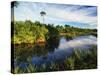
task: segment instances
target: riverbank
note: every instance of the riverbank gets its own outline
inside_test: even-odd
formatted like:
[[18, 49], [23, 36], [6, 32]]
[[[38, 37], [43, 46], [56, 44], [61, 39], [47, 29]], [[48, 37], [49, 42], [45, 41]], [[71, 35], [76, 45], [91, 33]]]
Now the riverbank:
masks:
[[97, 47], [96, 46], [92, 46], [89, 50], [90, 51], [87, 51], [83, 49], [81, 50], [82, 49], [78, 50], [80, 49], [74, 49], [74, 51], [71, 56], [65, 58], [67, 59], [63, 60], [65, 61], [60, 63], [58, 61], [48, 64], [50, 65], [44, 64], [43, 64], [39, 67], [31, 63], [29, 63], [26, 67], [22, 68], [20, 66], [16, 66], [14, 70], [13, 69], [14, 73], [25, 73], [34, 72], [32, 73], [37, 72], [42, 72], [57, 71], [72, 70], [88, 69], [96, 69], [97, 67]]

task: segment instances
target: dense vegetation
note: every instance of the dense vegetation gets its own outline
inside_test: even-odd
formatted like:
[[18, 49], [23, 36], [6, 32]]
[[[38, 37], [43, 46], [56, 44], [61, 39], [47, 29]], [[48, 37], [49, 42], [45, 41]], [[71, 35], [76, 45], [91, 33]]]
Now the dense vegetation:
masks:
[[[10, 43], [14, 44], [14, 61], [18, 63], [23, 62], [27, 60], [29, 64], [25, 67], [23, 68], [17, 65], [12, 69], [14, 73], [18, 73], [33, 72], [39, 72], [56, 71], [69, 70], [86, 69], [92, 69], [97, 67], [97, 46], [93, 46], [89, 49], [87, 50], [75, 49], [71, 56], [67, 57], [66, 58], [63, 62], [58, 61], [54, 62], [52, 62], [48, 65], [46, 64], [42, 64], [42, 65], [38, 67], [38, 66], [31, 63], [30, 61], [32, 61], [32, 57], [33, 55], [38, 56], [44, 55], [45, 56], [49, 51], [49, 49], [52, 50], [53, 53], [54, 49], [54, 48], [58, 47], [59, 42], [59, 38], [63, 36], [68, 40], [72, 39], [78, 36], [88, 35], [92, 35], [97, 36], [97, 30], [95, 29], [84, 29], [75, 27], [68, 25], [62, 25], [44, 24], [37, 21], [36, 22], [32, 22], [28, 20], [26, 21], [14, 21], [14, 23], [12, 23], [12, 28], [14, 31], [12, 33], [11, 40], [12, 42]], [[52, 43], [53, 41], [53, 45]]]
[[97, 47], [96, 46], [92, 46], [90, 49], [86, 50], [82, 49], [83, 50], [79, 49], [74, 49], [74, 51], [71, 56], [67, 57], [64, 62], [60, 63], [57, 61], [58, 62], [54, 62], [48, 65], [47, 64], [43, 64], [40, 66], [39, 67], [31, 63], [28, 64], [30, 65], [25, 66], [27, 67], [22, 68], [18, 66], [15, 67], [14, 72], [15, 73], [22, 73], [37, 72], [42, 72], [57, 71], [72, 70], [77, 70], [86, 69], [90, 69], [97, 68]]
[[[13, 63], [12, 70], [13, 73], [22, 73], [39, 72], [43, 72], [56, 71], [73, 70], [88, 69], [92, 69], [97, 68], [97, 45], [93, 45], [89, 48], [87, 50], [83, 48], [74, 48], [72, 53], [69, 57], [65, 57], [64, 61], [58, 60], [48, 63], [50, 64], [46, 63], [39, 65], [39, 66], [32, 63], [32, 57], [35, 56], [39, 56], [37, 57], [44, 56], [44, 59], [46, 59], [45, 55], [47, 55], [50, 51], [51, 53], [55, 50], [53, 49], [58, 47], [60, 37], [66, 37], [67, 40], [70, 40], [78, 36], [88, 35], [92, 35], [97, 36], [97, 29], [89, 29], [83, 28], [85, 29], [75, 27], [68, 25], [59, 25], [49, 24], [45, 24], [45, 20], [44, 17], [46, 14], [46, 12], [45, 11], [41, 11], [40, 14], [43, 19], [43, 22], [41, 23], [37, 21], [35, 22], [29, 21], [31, 20], [21, 21], [16, 21], [14, 18], [14, 7], [18, 8], [17, 7], [21, 4], [19, 2], [15, 1], [14, 0], [11, 4], [12, 14], [12, 21], [11, 25], [12, 29], [11, 34], [12, 32], [11, 38], [11, 42], [14, 49], [14, 58], [12, 60]], [[29, 63], [25, 65], [22, 63]], [[21, 66], [21, 62], [22, 64], [23, 66]], [[13, 50], [12, 51], [13, 53]]]
[[27, 43], [34, 43], [47, 42], [48, 39], [54, 38], [56, 39], [60, 37], [61, 36], [66, 36], [67, 39], [71, 39], [77, 36], [86, 35], [93, 34], [91, 35], [96, 35], [97, 30], [95, 29], [84, 29], [68, 26], [70, 25], [59, 26], [61, 25], [56, 25], [56, 26], [52, 24], [43, 24], [39, 22], [34, 22], [34, 23], [28, 20], [27, 21], [23, 22], [25, 21], [17, 21], [13, 23], [11, 24], [13, 24], [12, 27], [14, 28], [14, 32], [11, 34], [13, 34], [12, 37], [12, 43], [16, 44]]

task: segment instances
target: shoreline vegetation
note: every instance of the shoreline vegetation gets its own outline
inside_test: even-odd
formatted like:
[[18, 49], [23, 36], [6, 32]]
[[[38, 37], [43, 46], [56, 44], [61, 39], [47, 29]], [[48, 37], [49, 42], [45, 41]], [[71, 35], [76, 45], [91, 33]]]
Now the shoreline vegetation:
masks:
[[56, 40], [60, 38], [61, 36], [65, 36], [67, 40], [73, 39], [74, 38], [78, 36], [88, 35], [92, 35], [97, 36], [97, 29], [84, 29], [71, 26], [67, 25], [62, 26], [60, 25], [56, 25], [56, 26], [52, 24], [43, 24], [37, 21], [36, 22], [32, 22], [29, 20], [25, 20], [27, 21], [16, 21], [13, 23], [12, 21], [12, 29], [14, 29], [13, 33], [12, 31], [12, 36], [11, 38], [12, 44], [18, 44], [27, 43], [25, 44], [30, 43], [30, 44], [41, 43], [46, 43], [49, 39]]
[[[84, 29], [71, 26], [67, 25], [56, 25], [56, 26], [52, 24], [44, 24], [37, 21], [35, 22], [29, 21], [31, 20], [27, 20], [25, 21], [16, 21], [12, 22], [12, 26], [11, 24], [13, 30], [11, 38], [11, 44], [15, 45], [14, 46], [14, 60], [17, 60], [13, 62], [22, 62], [25, 60], [23, 59], [29, 58], [28, 57], [33, 55], [33, 53], [37, 56], [46, 55], [48, 52], [48, 48], [52, 48], [53, 52], [54, 51], [54, 47], [58, 47], [59, 41], [60, 38], [64, 36], [67, 40], [70, 40], [76, 37], [81, 36], [89, 35], [93, 35], [97, 37], [97, 29]], [[66, 58], [62, 63], [59, 63], [59, 61], [55, 62], [51, 62], [49, 65], [45, 64], [43, 64], [39, 67], [31, 63], [30, 63], [25, 67], [23, 68], [17, 65], [16, 67], [15, 64], [13, 69], [12, 67], [12, 72], [15, 73], [22, 73], [39, 72], [43, 72], [58, 71], [73, 70], [90, 69], [96, 69], [97, 67], [97, 46], [93, 45], [92, 47], [87, 50], [86, 51], [83, 47], [82, 51], [81, 49], [75, 49], [71, 56], [67, 57]], [[46, 43], [47, 50], [42, 50], [44, 49], [43, 47]], [[32, 60], [31, 56], [29, 59], [26, 60], [31, 61], [33, 61]], [[38, 46], [34, 46], [37, 44], [38, 44]], [[39, 46], [40, 43], [42, 46]], [[30, 48], [33, 47], [34, 47], [34, 49]], [[17, 47], [20, 46], [21, 44], [21, 47]], [[52, 45], [49, 45], [50, 44]]]
[[[97, 26], [97, 11], [97, 7], [93, 6], [82, 6], [68, 5], [64, 6], [61, 4], [60, 6], [55, 4], [55, 5], [43, 3], [44, 4], [36, 3], [30, 3], [24, 2], [14, 1], [12, 2], [11, 3], [11, 15], [12, 13], [11, 20], [11, 44], [12, 48], [11, 51], [12, 55], [11, 62], [11, 72], [15, 74], [22, 73], [30, 73], [41, 72], [60, 71], [78, 70], [89, 69], [97, 69], [97, 29], [87, 29], [90, 28], [96, 28]], [[65, 25], [60, 25], [50, 24], [51, 23], [55, 23], [60, 24], [64, 23]], [[25, 20], [26, 18], [28, 19], [29, 18], [31, 20], [21, 21], [15, 21], [18, 20]], [[65, 24], [66, 23], [75, 24], [77, 24], [75, 28], [74, 26], [76, 25], [71, 25]], [[30, 8], [28, 12], [23, 11], [23, 9], [28, 10], [28, 8]], [[61, 12], [60, 13], [55, 15], [55, 11]], [[63, 8], [69, 8], [65, 10], [63, 12]], [[44, 24], [46, 23], [44, 22], [49, 22], [49, 24]], [[69, 46], [68, 43], [71, 41], [72, 41]], [[84, 38], [84, 36], [90, 36]], [[67, 47], [70, 47], [70, 48], [66, 48], [66, 46], [67, 44]], [[81, 35], [83, 38], [84, 39], [81, 39]], [[77, 45], [76, 47], [76, 42], [78, 42]], [[46, 8], [44, 9], [39, 9], [41, 8]], [[75, 37], [77, 41], [73, 40], [75, 39]], [[47, 18], [44, 17], [47, 15]], [[38, 21], [35, 21], [37, 18]], [[34, 19], [35, 22], [32, 22]], [[83, 27], [88, 27], [86, 28], [82, 28]], [[73, 46], [71, 47], [70, 46], [71, 44]], [[92, 44], [92, 42], [94, 43], [96, 44]], [[76, 38], [78, 37], [80, 37], [80, 38]], [[41, 20], [40, 18], [41, 15]], [[64, 15], [65, 13], [65, 17]], [[31, 19], [30, 17], [31, 15]]]
[[82, 50], [80, 49], [74, 49], [74, 50], [71, 56], [67, 57], [66, 58], [64, 61], [65, 62], [59, 63], [60, 61], [55, 62], [51, 62], [49, 65], [45, 64], [43, 64], [40, 66], [35, 65], [31, 63], [30, 63], [25, 67], [23, 68], [19, 66], [16, 66], [13, 70], [13, 71], [15, 74], [18, 73], [28, 73], [33, 72], [31, 73], [38, 72], [43, 72], [58, 71], [62, 71], [77, 70], [82, 70], [86, 69], [84, 70], [89, 69], [96, 69], [97, 67], [97, 46], [93, 45], [95, 46], [91, 46], [93, 47], [87, 50], [83, 49]]

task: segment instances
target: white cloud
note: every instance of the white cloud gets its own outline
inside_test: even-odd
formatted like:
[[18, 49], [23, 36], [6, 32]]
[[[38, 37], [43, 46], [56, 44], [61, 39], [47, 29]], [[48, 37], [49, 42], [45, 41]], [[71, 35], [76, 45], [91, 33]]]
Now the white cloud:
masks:
[[93, 12], [89, 12], [88, 10], [88, 12], [84, 10], [71, 11], [70, 9], [74, 8], [73, 7], [66, 10], [64, 10], [57, 8], [51, 8], [49, 7], [47, 11], [47, 14], [53, 17], [61, 19], [66, 21], [67, 22], [72, 22], [85, 23], [89, 25], [94, 25], [92, 24], [97, 25], [97, 17], [95, 16], [89, 16], [87, 15], [92, 13]]
[[36, 20], [41, 22], [42, 20], [40, 15], [40, 11], [45, 11], [46, 13], [45, 19], [45, 23], [53, 23], [57, 22], [57, 24], [64, 22], [71, 22], [82, 23], [87, 25], [91, 27], [91, 26], [95, 28], [97, 27], [97, 16], [94, 16], [88, 15], [93, 13], [96, 12], [96, 7], [91, 7], [87, 8], [89, 7], [85, 8], [87, 7], [84, 8], [84, 6], [80, 6], [76, 5], [77, 6], [73, 5], [72, 6], [70, 5], [60, 5], [54, 4], [38, 3], [22, 3], [22, 7], [20, 2], [20, 7], [15, 9], [18, 9], [14, 11], [16, 12], [15, 13], [16, 19], [20, 18], [21, 19], [29, 19], [33, 21], [37, 21]]

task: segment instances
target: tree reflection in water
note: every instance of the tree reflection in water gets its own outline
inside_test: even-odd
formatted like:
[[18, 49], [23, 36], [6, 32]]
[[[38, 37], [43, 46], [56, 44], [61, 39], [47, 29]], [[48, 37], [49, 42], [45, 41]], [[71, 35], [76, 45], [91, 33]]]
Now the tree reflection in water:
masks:
[[24, 43], [20, 45], [16, 45], [14, 48], [15, 52], [15, 60], [18, 62], [28, 62], [32, 61], [32, 57], [36, 57], [37, 56], [38, 57], [43, 56], [43, 59], [46, 59], [46, 57], [49, 52], [53, 52], [55, 48], [57, 48], [59, 43], [59, 39], [53, 38], [49, 38], [51, 39], [48, 39], [47, 43], [39, 43], [32, 45], [34, 44], [26, 44]]

